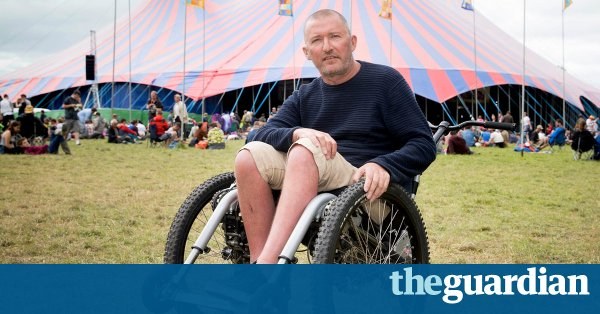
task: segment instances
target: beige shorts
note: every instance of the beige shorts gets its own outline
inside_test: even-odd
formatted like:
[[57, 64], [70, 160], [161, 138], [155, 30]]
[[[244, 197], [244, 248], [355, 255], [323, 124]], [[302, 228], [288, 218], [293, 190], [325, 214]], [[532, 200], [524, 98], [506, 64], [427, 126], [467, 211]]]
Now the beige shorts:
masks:
[[[317, 148], [308, 138], [302, 138], [291, 145], [290, 150], [296, 145], [301, 145], [311, 151], [318, 169], [319, 177], [319, 182], [318, 191], [327, 191], [332, 190], [352, 184], [352, 178], [357, 168], [348, 163], [338, 152], [333, 159], [327, 161], [320, 148]], [[272, 146], [262, 142], [250, 142], [239, 150], [248, 150], [252, 155], [262, 178], [275, 190], [281, 190], [283, 183], [288, 153], [275, 150]]]

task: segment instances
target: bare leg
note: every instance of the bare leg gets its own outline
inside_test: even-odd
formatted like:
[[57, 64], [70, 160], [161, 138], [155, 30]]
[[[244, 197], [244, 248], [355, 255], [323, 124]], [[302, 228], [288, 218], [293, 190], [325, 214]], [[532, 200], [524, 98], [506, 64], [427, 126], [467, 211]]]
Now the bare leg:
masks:
[[[80, 143], [80, 136], [79, 132], [73, 132], [72, 134], [73, 138], [78, 146]], [[77, 121], [76, 123], [78, 123]]]
[[312, 153], [302, 145], [296, 145], [289, 153], [286, 168], [285, 177], [283, 183], [282, 191], [269, 235], [263, 250], [258, 259], [258, 263], [276, 263], [284, 247], [306, 206], [317, 194], [318, 180], [318, 170]]
[[256, 261], [262, 251], [268, 236], [272, 223], [275, 212], [275, 206], [271, 189], [261, 176], [257, 168], [254, 160], [250, 152], [246, 150], [243, 150], [238, 153], [235, 163], [235, 172], [236, 182], [238, 189], [238, 198], [248, 240], [251, 257], [251, 261]]

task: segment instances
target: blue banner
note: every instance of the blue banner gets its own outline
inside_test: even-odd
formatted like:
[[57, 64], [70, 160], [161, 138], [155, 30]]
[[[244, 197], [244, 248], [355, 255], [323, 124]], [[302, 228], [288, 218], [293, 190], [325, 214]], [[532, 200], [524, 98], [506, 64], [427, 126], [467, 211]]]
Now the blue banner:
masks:
[[600, 310], [600, 267], [595, 265], [347, 265], [100, 265], [0, 265], [0, 313], [303, 313], [514, 313], [563, 313], [575, 310], [581, 313], [592, 313]]

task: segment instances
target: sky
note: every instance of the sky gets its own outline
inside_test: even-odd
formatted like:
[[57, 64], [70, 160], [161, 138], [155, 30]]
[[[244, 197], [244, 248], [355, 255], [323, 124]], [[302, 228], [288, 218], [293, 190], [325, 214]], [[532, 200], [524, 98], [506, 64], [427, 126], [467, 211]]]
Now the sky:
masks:
[[[30, 64], [50, 54], [55, 53], [83, 40], [90, 40], [90, 30], [99, 30], [106, 27], [112, 27], [115, 13], [114, 0], [0, 0], [0, 11], [2, 15], [0, 22], [0, 75], [17, 70]], [[572, 5], [565, 11], [565, 67], [570, 74], [600, 89], [600, 0], [574, 0]], [[526, 0], [526, 46], [558, 66], [562, 66], [562, 4], [564, 0]], [[523, 0], [473, 0], [477, 13], [486, 17], [520, 42], [523, 41]], [[117, 17], [127, 17], [129, 2], [131, 3], [131, 12], [148, 0], [142, 0], [117, 0]], [[427, 1], [456, 1], [458, 7], [462, 0], [423, 0]]]

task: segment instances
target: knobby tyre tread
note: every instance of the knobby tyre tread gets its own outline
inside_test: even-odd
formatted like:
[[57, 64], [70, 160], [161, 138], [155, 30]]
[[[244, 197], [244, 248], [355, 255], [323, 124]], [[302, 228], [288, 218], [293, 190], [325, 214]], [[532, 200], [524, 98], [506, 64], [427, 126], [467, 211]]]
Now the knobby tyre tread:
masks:
[[[167, 238], [164, 256], [164, 263], [171, 264], [182, 264], [185, 259], [185, 252], [191, 227], [203, 208], [207, 206], [212, 200], [215, 193], [228, 188], [233, 184], [235, 180], [233, 172], [227, 172], [211, 178], [195, 188], [185, 200], [179, 209], [171, 225]], [[195, 239], [190, 240], [195, 242]]]
[[[351, 217], [365, 208], [363, 204], [366, 198], [363, 188], [365, 182], [360, 182], [346, 188], [332, 203], [326, 210], [316, 238], [313, 263], [380, 263], [366, 260], [357, 259], [349, 262], [338, 257], [344, 250], [340, 251], [342, 226], [346, 223], [350, 223]], [[396, 184], [390, 184], [388, 190], [379, 198], [392, 206], [392, 215], [388, 215], [388, 219], [394, 220], [385, 222], [394, 228], [398, 228], [397, 233], [406, 230], [410, 238], [410, 254], [412, 258], [402, 261], [390, 259], [381, 263], [429, 263], [429, 248], [426, 230], [421, 214], [415, 202], [402, 187]]]

